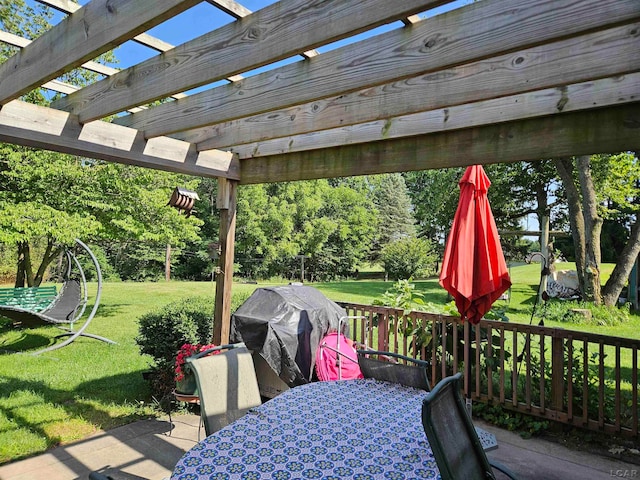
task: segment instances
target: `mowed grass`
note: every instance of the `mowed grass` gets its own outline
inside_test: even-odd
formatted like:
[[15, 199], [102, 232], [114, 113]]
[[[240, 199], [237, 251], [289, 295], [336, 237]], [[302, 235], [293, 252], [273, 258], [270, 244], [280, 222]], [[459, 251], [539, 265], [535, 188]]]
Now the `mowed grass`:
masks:
[[[100, 307], [87, 332], [104, 336], [116, 341], [117, 346], [81, 337], [67, 347], [37, 356], [25, 354], [0, 354], [0, 464], [42, 452], [54, 446], [79, 440], [101, 429], [107, 429], [158, 414], [157, 405], [142, 377], [142, 372], [148, 369], [150, 360], [140, 354], [135, 341], [140, 316], [181, 298], [200, 295], [215, 295], [215, 286], [209, 282], [171, 282], [151, 283], [108, 283], [104, 285]], [[523, 265], [511, 269], [513, 286], [507, 312], [511, 321], [529, 323], [540, 274], [539, 265]], [[393, 286], [393, 282], [363, 280], [312, 284], [333, 300], [364, 304], [369, 304]], [[23, 330], [12, 329], [6, 322], [0, 325], [0, 351], [34, 351], [56, 342], [55, 336], [59, 331], [54, 327]], [[632, 315], [631, 322], [614, 327], [603, 327], [547, 322], [547, 326], [557, 326], [631, 338], [640, 338], [640, 315]], [[416, 290], [424, 294], [425, 301], [442, 304], [447, 302], [447, 296], [435, 278], [415, 281]], [[239, 284], [234, 284], [234, 292], [251, 291], [266, 284]]]
[[[138, 331], [138, 317], [183, 297], [198, 295], [214, 295], [215, 289], [212, 283], [182, 282], [161, 282], [156, 283], [109, 283], [104, 285], [100, 307], [87, 332], [103, 336], [116, 341], [115, 345], [80, 337], [69, 346], [36, 356], [25, 354], [7, 354], [7, 351], [36, 351], [56, 342], [55, 335], [60, 331], [55, 327], [21, 330], [12, 329], [6, 322], [0, 330], [0, 415], [0, 463], [26, 457], [57, 445], [84, 438], [101, 429], [108, 429], [157, 414], [154, 402], [141, 373], [149, 368], [149, 358], [141, 355], [135, 341]], [[255, 289], [257, 285], [236, 285], [234, 291]]]

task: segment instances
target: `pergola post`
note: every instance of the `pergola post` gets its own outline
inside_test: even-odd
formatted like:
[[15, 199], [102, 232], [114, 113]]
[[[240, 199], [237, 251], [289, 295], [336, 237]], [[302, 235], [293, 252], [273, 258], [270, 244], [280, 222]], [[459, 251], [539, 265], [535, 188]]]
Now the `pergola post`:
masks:
[[218, 264], [216, 271], [216, 293], [214, 317], [213, 343], [220, 345], [229, 343], [233, 270], [235, 230], [237, 198], [237, 188], [238, 182], [219, 177], [216, 205], [220, 212], [220, 248]]

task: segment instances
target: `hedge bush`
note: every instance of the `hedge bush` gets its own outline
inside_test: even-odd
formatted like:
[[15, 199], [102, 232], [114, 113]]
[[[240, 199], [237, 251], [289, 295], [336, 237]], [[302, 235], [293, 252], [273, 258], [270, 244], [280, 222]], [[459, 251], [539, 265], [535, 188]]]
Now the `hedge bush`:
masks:
[[427, 276], [435, 272], [428, 267], [435, 265], [437, 261], [437, 257], [435, 249], [432, 242], [427, 239], [410, 237], [406, 237], [392, 242], [388, 244], [382, 249], [381, 256], [381, 261], [384, 268], [390, 279], [395, 280], [405, 279], [418, 276]]
[[[142, 354], [150, 355], [152, 359], [152, 368], [148, 377], [154, 394], [162, 398], [171, 392], [174, 386], [174, 366], [176, 354], [184, 343], [201, 344], [210, 343], [213, 333], [213, 318], [215, 299], [211, 296], [193, 296], [166, 305], [155, 311], [143, 315], [139, 320], [139, 334], [135, 340], [139, 347]], [[234, 311], [247, 299], [250, 294], [244, 292], [232, 294], [232, 311]]]

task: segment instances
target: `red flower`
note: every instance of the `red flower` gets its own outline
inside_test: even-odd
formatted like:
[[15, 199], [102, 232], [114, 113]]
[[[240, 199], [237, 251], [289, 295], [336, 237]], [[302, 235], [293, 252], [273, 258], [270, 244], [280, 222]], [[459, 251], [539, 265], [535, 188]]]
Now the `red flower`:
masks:
[[[175, 367], [175, 380], [180, 381], [184, 379], [185, 373], [190, 373], [188, 364], [186, 364], [186, 359], [196, 354], [210, 349], [217, 346], [214, 344], [193, 344], [187, 343], [182, 345], [176, 356]], [[210, 355], [220, 353], [218, 351], [208, 354]]]

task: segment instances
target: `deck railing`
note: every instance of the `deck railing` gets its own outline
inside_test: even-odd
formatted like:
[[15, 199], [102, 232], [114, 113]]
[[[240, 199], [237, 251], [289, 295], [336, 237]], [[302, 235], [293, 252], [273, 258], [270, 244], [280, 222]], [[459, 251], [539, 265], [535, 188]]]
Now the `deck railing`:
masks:
[[638, 380], [638, 360], [639, 340], [588, 333], [572, 330], [497, 321], [484, 320], [473, 326], [457, 317], [381, 307], [342, 303], [350, 316], [350, 336], [369, 347], [424, 359], [430, 362], [430, 379], [433, 385], [442, 378], [460, 371], [464, 373], [464, 394], [473, 400], [491, 404], [499, 404], [506, 408], [547, 419], [593, 430], [638, 437], [639, 425]]

